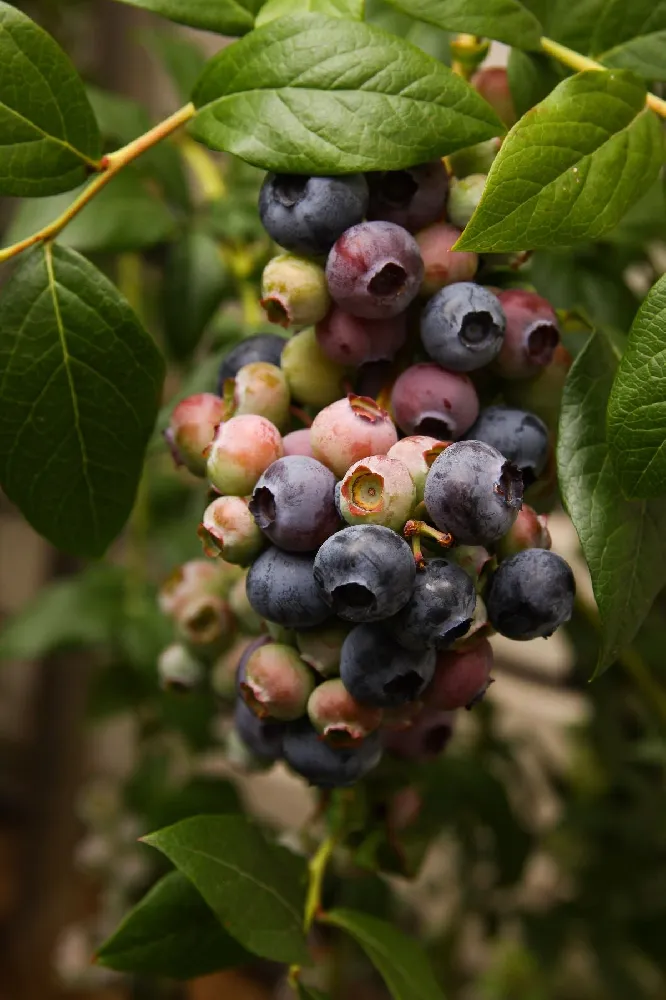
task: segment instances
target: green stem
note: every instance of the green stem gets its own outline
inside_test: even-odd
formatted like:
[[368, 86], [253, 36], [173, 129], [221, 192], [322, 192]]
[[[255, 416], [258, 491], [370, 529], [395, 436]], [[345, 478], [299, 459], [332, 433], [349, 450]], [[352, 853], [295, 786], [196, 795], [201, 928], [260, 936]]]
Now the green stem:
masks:
[[[608, 70], [608, 68], [597, 61], [583, 55], [546, 37], [542, 37], [540, 41], [541, 47], [544, 52], [561, 63], [576, 71], [595, 70]], [[646, 104], [661, 117], [666, 118], [666, 101], [649, 92], [646, 99]]]
[[[328, 864], [335, 848], [337, 840], [335, 836], [329, 834], [322, 842], [308, 864], [309, 876], [309, 881], [304, 914], [304, 932], [308, 933], [316, 917], [320, 914], [322, 906], [321, 902], [323, 882]], [[289, 970], [288, 979], [291, 986], [295, 989], [301, 970], [300, 965], [292, 965]]]

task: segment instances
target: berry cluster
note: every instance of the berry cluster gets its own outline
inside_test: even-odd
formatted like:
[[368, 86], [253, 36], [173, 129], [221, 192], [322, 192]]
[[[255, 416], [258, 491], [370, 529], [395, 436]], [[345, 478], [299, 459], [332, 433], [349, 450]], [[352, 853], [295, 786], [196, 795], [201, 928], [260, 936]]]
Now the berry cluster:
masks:
[[[188, 687], [203, 670], [192, 646], [219, 654], [216, 686], [235, 692], [235, 732], [247, 749], [266, 762], [281, 759], [317, 786], [351, 785], [373, 769], [385, 750], [412, 759], [439, 753], [451, 733], [452, 711], [475, 704], [488, 687], [492, 665], [491, 631], [521, 641], [549, 635], [573, 613], [574, 582], [570, 567], [552, 551], [544, 519], [523, 502], [523, 493], [547, 470], [552, 444], [545, 422], [530, 412], [496, 403], [507, 380], [530, 379], [552, 363], [559, 339], [556, 315], [549, 303], [531, 291], [493, 289], [474, 282], [479, 259], [450, 249], [463, 226], [470, 199], [462, 177], [453, 180], [440, 160], [406, 170], [348, 177], [267, 176], [260, 193], [259, 214], [270, 236], [285, 250], [265, 267], [261, 300], [270, 320], [298, 330], [289, 340], [268, 333], [251, 337], [226, 355], [217, 394], [192, 396], [176, 406], [167, 436], [177, 461], [207, 479], [214, 494], [198, 529], [210, 562], [187, 564], [163, 595], [163, 605], [176, 619], [186, 644], [169, 648], [160, 663], [164, 679]], [[261, 634], [254, 641], [228, 648], [236, 621]]]

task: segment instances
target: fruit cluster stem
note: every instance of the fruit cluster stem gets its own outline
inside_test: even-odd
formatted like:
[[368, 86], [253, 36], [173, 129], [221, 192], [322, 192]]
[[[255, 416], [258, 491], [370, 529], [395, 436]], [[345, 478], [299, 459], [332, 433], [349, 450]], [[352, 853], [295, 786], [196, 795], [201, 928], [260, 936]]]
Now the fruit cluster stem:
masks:
[[118, 150], [103, 157], [99, 164], [99, 173], [64, 212], [54, 221], [30, 236], [0, 251], [0, 263], [7, 261], [37, 243], [52, 241], [93, 198], [126, 166], [182, 126], [195, 115], [195, 106], [189, 103], [169, 117], [144, 134]]
[[[304, 913], [304, 930], [307, 935], [315, 920], [320, 914], [322, 906], [321, 902], [323, 882], [328, 863], [336, 846], [336, 837], [329, 834], [322, 842], [308, 863], [309, 880]], [[302, 968], [298, 965], [292, 965], [289, 970], [288, 979], [289, 983], [295, 988]]]
[[[564, 46], [547, 37], [542, 37], [540, 41], [541, 47], [544, 52], [561, 63], [576, 71], [595, 70], [609, 70], [601, 63]], [[646, 99], [647, 106], [663, 118], [666, 118], [666, 101], [649, 92]]]

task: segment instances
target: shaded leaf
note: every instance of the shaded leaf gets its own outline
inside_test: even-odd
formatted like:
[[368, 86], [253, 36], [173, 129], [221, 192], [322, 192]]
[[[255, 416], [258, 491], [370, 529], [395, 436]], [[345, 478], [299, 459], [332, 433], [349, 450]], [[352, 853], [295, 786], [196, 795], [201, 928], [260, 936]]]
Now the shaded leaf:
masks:
[[101, 152], [99, 132], [83, 84], [70, 60], [53, 39], [25, 15], [9, 4], [0, 1], [0, 133], [2, 137], [0, 148], [0, 194], [37, 197], [68, 190], [82, 183], [89, 172], [95, 168]]
[[164, 368], [157, 348], [117, 289], [90, 263], [71, 250], [47, 244], [27, 254], [15, 270], [0, 299], [0, 482], [30, 523], [56, 546], [79, 555], [101, 555], [122, 527], [131, 510], [142, 467], [144, 452], [156, 417]]
[[536, 17], [517, 0], [388, 0], [392, 5], [410, 16], [451, 32], [462, 32], [494, 39], [519, 48], [538, 49], [542, 32], [541, 27]]
[[268, 22], [277, 18], [299, 13], [318, 13], [333, 17], [344, 17], [362, 21], [364, 17], [364, 0], [267, 0], [256, 18], [256, 27], [260, 27]]
[[211, 59], [194, 92], [193, 99], [199, 110], [190, 127], [195, 137], [213, 148], [227, 150], [256, 165], [270, 170], [337, 174], [359, 170], [399, 168], [418, 163], [502, 133], [503, 128], [490, 107], [463, 80], [434, 59], [405, 42], [365, 23], [310, 14], [277, 19]]
[[561, 81], [563, 74], [550, 59], [543, 55], [523, 52], [514, 48], [510, 53], [507, 69], [509, 85], [517, 115], [521, 117], [537, 104], [544, 100]]
[[253, 29], [255, 16], [265, 0], [122, 0], [122, 2], [153, 12], [178, 23], [231, 36], [243, 35]]
[[416, 20], [389, 4], [388, 0], [365, 0], [365, 20], [369, 23], [377, 26], [412, 43], [430, 55], [447, 65], [451, 64], [450, 42], [455, 33], [447, 32], [421, 21]]
[[216, 971], [250, 962], [252, 958], [238, 942], [225, 931], [190, 881], [178, 872], [172, 872], [160, 879], [147, 894], [128, 914], [115, 932], [102, 946], [95, 957], [98, 964], [120, 971], [185, 980], [210, 974]]
[[426, 954], [413, 938], [407, 937], [390, 924], [371, 916], [354, 911], [338, 909], [328, 912], [325, 917], [326, 922], [342, 929], [351, 935], [364, 950], [385, 981], [394, 1000], [443, 1000], [444, 995], [435, 979]]
[[666, 358], [666, 275], [653, 286], [638, 312], [613, 384], [608, 407], [608, 440], [615, 469], [624, 495], [629, 498], [648, 499], [666, 494], [666, 378], [663, 371]]
[[263, 957], [287, 963], [308, 964], [309, 958], [302, 927], [305, 898], [306, 864], [304, 860], [267, 841], [257, 827], [241, 816], [204, 816], [188, 819], [144, 838], [146, 842], [163, 852], [181, 872], [191, 880], [226, 929], [247, 949]]
[[329, 1000], [328, 995], [317, 989], [311, 986], [305, 986], [299, 982], [298, 987], [298, 992], [299, 1000]]
[[666, 2], [662, 0], [632, 0], [631, 4], [624, 0], [600, 0], [598, 11], [589, 47], [589, 51], [596, 55], [635, 39], [666, 29]]
[[571, 245], [584, 240], [594, 240], [617, 224], [623, 215], [654, 181], [662, 164], [663, 138], [659, 120], [645, 106], [646, 91], [634, 76], [624, 71], [586, 71], [564, 81], [540, 104], [522, 118], [507, 136], [490, 170], [482, 200], [455, 248], [482, 252], [535, 249]]
[[602, 54], [599, 58], [605, 65], [630, 70], [642, 78], [649, 81], [666, 81], [666, 29], [649, 34], [639, 36], [617, 46]]
[[560, 488], [565, 505], [574, 523], [589, 567], [602, 625], [602, 640], [597, 669], [600, 673], [612, 662], [621, 648], [629, 644], [639, 629], [656, 596], [666, 583], [666, 504], [663, 500], [630, 502], [623, 500], [619, 481], [615, 472], [606, 436], [606, 407], [619, 359], [619, 351], [603, 334], [597, 333], [590, 340], [572, 366], [563, 394], [557, 457]]

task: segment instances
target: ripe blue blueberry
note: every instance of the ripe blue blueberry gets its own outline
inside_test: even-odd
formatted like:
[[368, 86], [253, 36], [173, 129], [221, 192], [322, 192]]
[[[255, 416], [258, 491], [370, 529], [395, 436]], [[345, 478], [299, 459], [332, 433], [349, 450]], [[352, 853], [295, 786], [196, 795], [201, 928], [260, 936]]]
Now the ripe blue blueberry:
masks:
[[379, 763], [382, 753], [381, 740], [377, 732], [372, 733], [357, 746], [349, 747], [333, 747], [321, 739], [320, 735], [308, 719], [305, 718], [286, 727], [282, 744], [284, 758], [291, 768], [306, 779], [311, 784], [321, 787], [345, 787], [353, 785], [364, 777]]
[[378, 172], [367, 174], [370, 195], [368, 218], [372, 220], [385, 220], [401, 226], [410, 232], [417, 232], [441, 218], [445, 210], [449, 186], [448, 174], [441, 158], [403, 170]]
[[314, 579], [323, 598], [336, 614], [349, 621], [360, 622], [377, 621], [391, 616], [404, 606], [411, 596], [416, 572], [411, 549], [404, 539], [387, 527], [375, 525], [356, 525], [344, 529], [331, 536], [319, 549], [314, 561]]
[[535, 481], [544, 470], [548, 458], [549, 446], [548, 428], [537, 415], [521, 410], [498, 405], [482, 410], [479, 417], [465, 437], [482, 441], [494, 447], [521, 470], [525, 489]]
[[488, 617], [492, 625], [500, 634], [515, 640], [528, 640], [539, 637], [548, 637], [562, 624], [570, 620], [573, 612], [575, 593], [575, 582], [571, 569], [564, 559], [549, 550], [532, 548], [522, 551], [501, 563], [492, 580], [487, 600]]
[[343, 644], [341, 656], [340, 675], [345, 687], [356, 701], [379, 708], [397, 707], [417, 700], [434, 677], [436, 654], [435, 649], [409, 650], [401, 647], [383, 624], [360, 624], [351, 631]]
[[315, 459], [303, 456], [289, 456], [277, 460], [263, 473], [254, 489], [249, 505], [249, 509], [259, 527], [275, 545], [293, 552], [315, 551], [340, 525], [334, 497], [336, 478], [332, 472]]
[[284, 724], [272, 719], [259, 719], [243, 701], [238, 699], [235, 706], [234, 715], [234, 724], [237, 732], [246, 746], [258, 757], [268, 761], [278, 760], [282, 755], [282, 743], [285, 730]]
[[263, 183], [259, 198], [259, 212], [262, 223], [269, 234], [279, 245], [290, 251], [313, 256], [325, 256], [342, 232], [361, 221], [366, 213], [368, 201], [368, 186], [364, 175], [329, 177], [269, 173]]
[[423, 313], [421, 327], [421, 338], [425, 350], [431, 358], [447, 369], [465, 372], [481, 368], [493, 360], [501, 350], [506, 323], [505, 317], [498, 298], [486, 288], [473, 282], [459, 282], [444, 287], [430, 300]]
[[283, 348], [287, 342], [284, 337], [274, 334], [266, 333], [254, 335], [244, 340], [226, 354], [221, 364], [218, 377], [218, 392], [221, 396], [224, 391], [224, 384], [227, 379], [234, 378], [241, 368], [248, 364], [261, 361], [279, 366]]
[[273, 546], [260, 555], [249, 570], [246, 585], [248, 600], [257, 613], [270, 621], [289, 629], [299, 629], [319, 625], [330, 615], [329, 609], [314, 585], [313, 572], [313, 558], [306, 554], [287, 552]]
[[435, 461], [427, 477], [424, 493], [425, 505], [437, 528], [453, 535], [456, 543], [466, 545], [488, 545], [498, 540], [509, 531], [522, 505], [523, 486], [520, 471], [496, 449], [480, 441], [458, 441], [446, 448]]
[[428, 561], [423, 571], [417, 573], [413, 592], [408, 602], [395, 617], [389, 620], [386, 625], [400, 644], [408, 649], [421, 650], [431, 647], [445, 649], [467, 632], [472, 621], [476, 600], [475, 588], [471, 578], [456, 564], [445, 559], [437, 558]]

